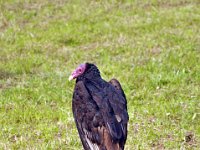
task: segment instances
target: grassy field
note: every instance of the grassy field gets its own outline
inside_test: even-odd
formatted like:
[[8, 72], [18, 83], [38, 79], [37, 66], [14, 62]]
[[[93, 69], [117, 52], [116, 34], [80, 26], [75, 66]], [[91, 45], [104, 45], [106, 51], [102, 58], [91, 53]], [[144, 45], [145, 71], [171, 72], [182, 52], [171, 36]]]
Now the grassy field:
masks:
[[21, 0], [0, 0], [0, 130], [0, 149], [56, 149], [81, 150], [81, 145], [72, 115], [71, 104], [74, 82], [68, 82], [68, 76], [79, 64], [87, 61], [96, 63], [99, 68], [104, 79], [108, 80], [114, 77], [120, 80], [128, 99], [128, 109], [130, 118], [128, 139], [125, 150], [174, 149], [200, 149], [200, 2], [196, 0], [172, 0], [166, 1], [162, 0], [110, 1], [71, 0], [67, 1], [61, 0], [29, 0], [25, 2]]

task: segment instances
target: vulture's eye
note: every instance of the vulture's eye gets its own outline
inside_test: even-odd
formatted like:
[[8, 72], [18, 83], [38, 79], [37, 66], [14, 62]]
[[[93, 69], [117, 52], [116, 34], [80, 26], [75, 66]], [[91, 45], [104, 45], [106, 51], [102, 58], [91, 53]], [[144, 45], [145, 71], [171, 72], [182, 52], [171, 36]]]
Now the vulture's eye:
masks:
[[78, 72], [81, 73], [82, 71], [82, 69], [78, 69]]

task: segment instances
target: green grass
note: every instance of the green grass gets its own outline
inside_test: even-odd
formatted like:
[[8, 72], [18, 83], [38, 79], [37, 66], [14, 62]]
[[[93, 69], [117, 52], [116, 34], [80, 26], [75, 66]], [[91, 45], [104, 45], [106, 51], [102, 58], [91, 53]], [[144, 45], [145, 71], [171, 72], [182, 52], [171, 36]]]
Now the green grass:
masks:
[[[0, 130], [0, 149], [58, 149], [77, 150], [81, 149], [81, 145], [72, 115], [71, 104], [74, 82], [68, 82], [68, 76], [79, 64], [87, 61], [96, 63], [99, 68], [104, 79], [108, 80], [114, 77], [119, 79], [127, 96], [130, 120], [129, 125], [128, 139], [126, 145], [126, 150], [143, 149], [200, 149], [200, 143], [200, 19], [200, 4], [198, 0], [140, 1], [85, 1], [75, 0], [71, 1], [57, 0], [52, 1], [42, 0], [24, 2], [20, 0], [2, 0], [0, 4]], [[193, 135], [190, 141], [186, 141], [188, 132]]]

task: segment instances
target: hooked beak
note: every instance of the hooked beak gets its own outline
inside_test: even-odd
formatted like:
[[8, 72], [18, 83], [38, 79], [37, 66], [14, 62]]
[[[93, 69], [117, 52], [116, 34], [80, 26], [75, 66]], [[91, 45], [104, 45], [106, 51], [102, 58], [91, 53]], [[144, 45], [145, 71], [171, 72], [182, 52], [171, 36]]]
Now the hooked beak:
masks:
[[71, 74], [68, 79], [70, 81], [74, 79], [74, 78]]

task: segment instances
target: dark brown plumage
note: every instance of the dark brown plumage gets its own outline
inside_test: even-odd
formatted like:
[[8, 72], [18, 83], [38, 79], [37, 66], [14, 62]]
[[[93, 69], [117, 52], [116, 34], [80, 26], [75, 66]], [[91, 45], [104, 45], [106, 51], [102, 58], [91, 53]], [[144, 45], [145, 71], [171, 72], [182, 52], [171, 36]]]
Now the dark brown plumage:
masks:
[[88, 63], [79, 66], [72, 74], [71, 79], [76, 79], [76, 83], [73, 95], [72, 106], [74, 116], [76, 124], [83, 146], [85, 150], [123, 150], [126, 141], [127, 135], [127, 125], [128, 121], [127, 104], [125, 95], [119, 82], [115, 79], [113, 79], [109, 82], [107, 82], [101, 78], [100, 73], [98, 69], [95, 65]]

